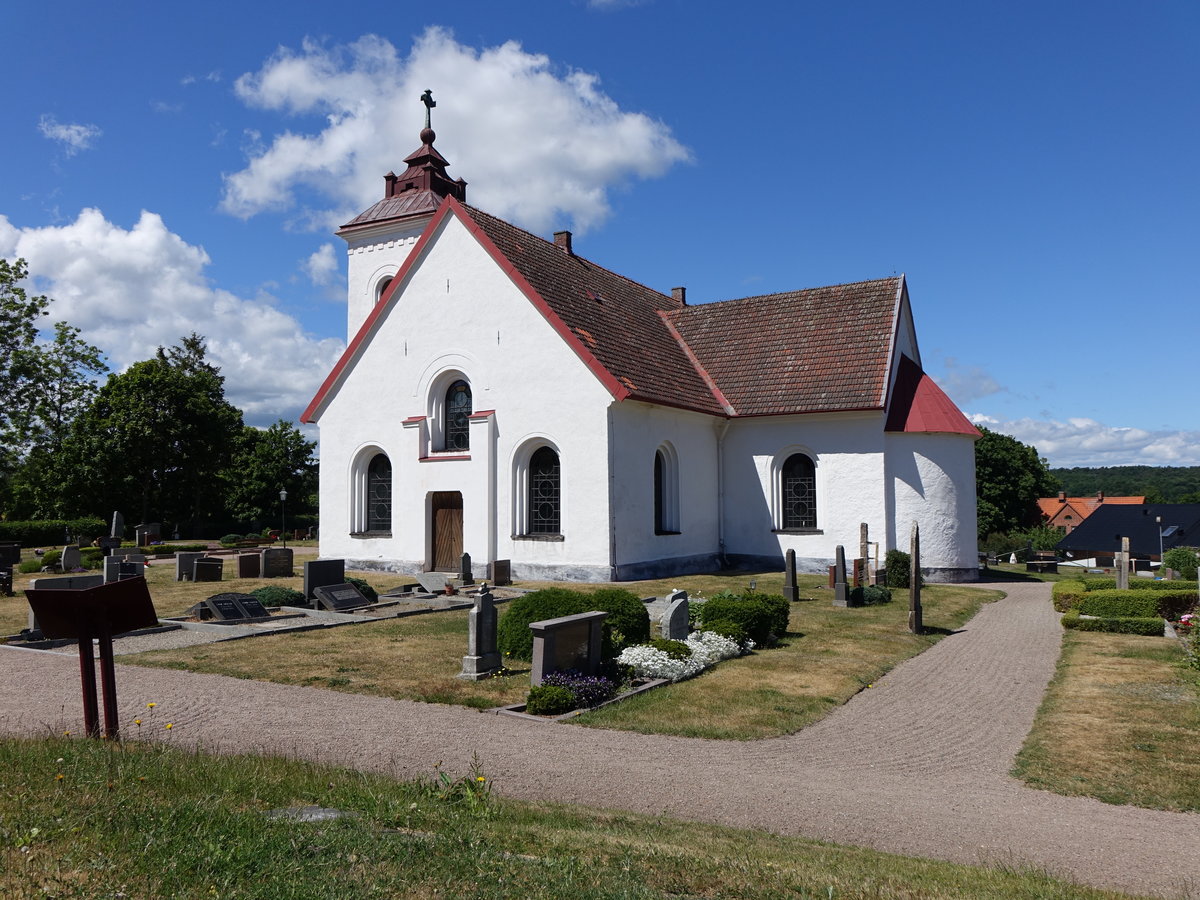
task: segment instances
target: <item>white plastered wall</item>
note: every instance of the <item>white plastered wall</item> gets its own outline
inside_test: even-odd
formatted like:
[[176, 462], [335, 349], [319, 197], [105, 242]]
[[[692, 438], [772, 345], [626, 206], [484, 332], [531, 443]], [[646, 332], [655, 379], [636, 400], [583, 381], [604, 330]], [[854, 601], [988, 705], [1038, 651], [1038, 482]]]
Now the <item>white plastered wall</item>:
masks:
[[373, 229], [356, 232], [345, 236], [348, 245], [347, 340], [352, 340], [374, 306], [378, 295], [378, 287], [381, 282], [395, 275], [417, 242], [421, 233], [432, 218], [432, 214], [390, 225], [387, 229]]
[[888, 537], [889, 546], [909, 552], [912, 522], [917, 521], [920, 529], [920, 562], [930, 580], [962, 580], [978, 567], [974, 440], [968, 435], [920, 433], [894, 433], [886, 435], [889, 502], [894, 510], [894, 529]]
[[[871, 541], [882, 541], [888, 525], [884, 489], [884, 447], [881, 412], [768, 417], [733, 421], [723, 440], [724, 495], [722, 499], [725, 553], [738, 557], [769, 557], [780, 561], [788, 549], [795, 549], [799, 569], [819, 572], [833, 560], [838, 543], [846, 547], [848, 559], [857, 553], [861, 523], [867, 522]], [[773, 467], [791, 452], [805, 452], [815, 462], [817, 527], [813, 533], [778, 533]]]
[[[429, 538], [429, 494], [437, 490], [462, 492], [464, 548], [480, 571], [490, 558], [512, 559], [514, 574], [546, 572], [594, 579], [608, 575], [609, 566], [607, 410], [610, 394], [453, 214], [445, 218], [355, 364], [321, 414], [321, 553], [400, 572], [426, 569], [432, 560]], [[559, 451], [562, 476], [562, 541], [513, 540], [513, 463], [521, 450], [540, 440]], [[388, 452], [393, 472], [393, 527], [391, 537], [358, 537], [350, 535], [351, 469], [356, 452], [369, 443]], [[419, 419], [430, 411], [428, 392], [441, 390], [451, 373], [461, 373], [471, 383], [474, 412], [495, 410], [494, 416], [472, 419], [469, 459], [438, 454], [435, 425]]]

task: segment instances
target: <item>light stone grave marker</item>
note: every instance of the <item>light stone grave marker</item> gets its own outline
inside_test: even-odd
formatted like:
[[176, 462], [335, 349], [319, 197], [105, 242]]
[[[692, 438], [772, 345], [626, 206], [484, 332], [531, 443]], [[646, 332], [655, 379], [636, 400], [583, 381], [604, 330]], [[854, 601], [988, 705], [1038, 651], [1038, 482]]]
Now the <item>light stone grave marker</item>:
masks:
[[690, 632], [689, 611], [689, 599], [686, 591], [678, 590], [667, 596], [670, 602], [660, 622], [662, 637], [668, 640], [674, 640], [681, 641], [685, 640]]
[[502, 668], [502, 662], [497, 647], [497, 615], [493, 597], [485, 582], [476, 596], [473, 608], [468, 614], [468, 653], [463, 658], [463, 668], [458, 677], [467, 680], [482, 680]]

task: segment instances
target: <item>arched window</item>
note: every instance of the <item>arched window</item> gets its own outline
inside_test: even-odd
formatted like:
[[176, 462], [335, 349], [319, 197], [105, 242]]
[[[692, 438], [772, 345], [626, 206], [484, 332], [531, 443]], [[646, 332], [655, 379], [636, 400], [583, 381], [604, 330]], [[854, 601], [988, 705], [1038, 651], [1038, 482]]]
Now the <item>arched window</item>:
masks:
[[394, 277], [393, 275], [386, 275], [377, 282], [375, 289], [375, 302], [378, 303], [382, 298]]
[[670, 443], [665, 443], [655, 452], [654, 463], [654, 526], [655, 534], [678, 534], [680, 530], [678, 464], [674, 449]]
[[816, 511], [815, 467], [811, 458], [800, 452], [787, 457], [780, 471], [780, 484], [781, 506], [780, 527], [784, 530], [815, 529], [817, 524]]
[[559, 456], [553, 449], [543, 445], [530, 456], [528, 480], [528, 534], [559, 534], [561, 530], [561, 489]]
[[444, 409], [444, 449], [448, 451], [465, 451], [469, 449], [469, 418], [472, 412], [472, 397], [470, 387], [466, 381], [460, 379], [454, 382], [447, 391]]
[[390, 533], [392, 529], [392, 470], [389, 458], [382, 452], [372, 458], [367, 470], [366, 489], [366, 531], [372, 533]]

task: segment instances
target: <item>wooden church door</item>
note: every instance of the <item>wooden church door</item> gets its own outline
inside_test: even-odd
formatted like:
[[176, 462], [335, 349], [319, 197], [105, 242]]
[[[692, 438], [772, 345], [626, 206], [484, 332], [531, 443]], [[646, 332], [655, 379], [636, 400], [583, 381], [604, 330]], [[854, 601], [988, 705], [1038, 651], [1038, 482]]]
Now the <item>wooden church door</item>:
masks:
[[455, 491], [441, 491], [432, 493], [431, 518], [432, 523], [433, 571], [458, 572], [463, 551], [463, 506], [462, 493]]

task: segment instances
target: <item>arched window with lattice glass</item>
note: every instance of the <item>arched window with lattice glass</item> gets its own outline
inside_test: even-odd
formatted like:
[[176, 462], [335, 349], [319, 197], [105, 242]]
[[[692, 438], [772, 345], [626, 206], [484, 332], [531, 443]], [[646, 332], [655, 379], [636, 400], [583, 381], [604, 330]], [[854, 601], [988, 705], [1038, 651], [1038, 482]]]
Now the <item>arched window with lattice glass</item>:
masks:
[[815, 468], [811, 457], [798, 453], [789, 456], [783, 465], [780, 473], [781, 513], [780, 528], [787, 530], [816, 528], [817, 519], [816, 514]]
[[472, 398], [470, 386], [466, 381], [460, 379], [454, 382], [447, 391], [445, 402], [445, 420], [444, 431], [446, 451], [469, 451], [469, 422], [472, 411]]

